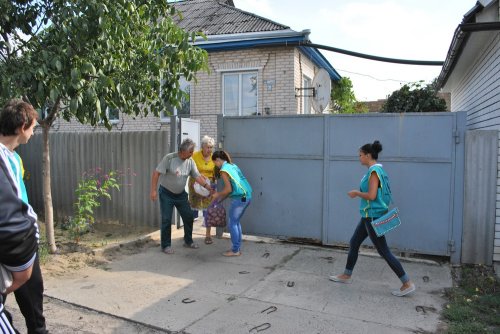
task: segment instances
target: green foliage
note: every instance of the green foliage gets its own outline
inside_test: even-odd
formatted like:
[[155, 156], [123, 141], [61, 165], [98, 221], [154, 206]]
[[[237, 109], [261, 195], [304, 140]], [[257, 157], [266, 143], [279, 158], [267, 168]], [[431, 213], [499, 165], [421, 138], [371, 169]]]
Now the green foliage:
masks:
[[25, 96], [37, 109], [49, 108], [46, 120], [50, 125], [59, 114], [68, 121], [74, 115], [81, 123], [95, 125], [101, 122], [110, 127], [106, 112], [107, 108], [117, 108], [127, 114], [146, 115], [150, 112], [158, 115], [165, 101], [177, 107], [185, 94], [180, 90], [179, 79], [194, 80], [196, 71], [207, 70], [207, 52], [189, 43], [199, 35], [187, 33], [174, 23], [181, 16], [167, 1], [119, 0], [63, 0], [9, 1], [0, 0], [0, 9], [5, 9], [5, 14], [0, 17], [0, 72], [2, 79], [0, 86], [0, 96], [5, 100], [15, 96]]
[[364, 113], [368, 112], [368, 108], [362, 103], [357, 101], [354, 93], [353, 88], [352, 81], [347, 77], [342, 77], [339, 82], [334, 85], [331, 94], [331, 99], [333, 103], [334, 107], [334, 112], [343, 113]]
[[75, 192], [77, 199], [74, 205], [75, 214], [69, 221], [67, 227], [73, 239], [78, 242], [81, 234], [86, 233], [94, 222], [94, 210], [101, 205], [100, 200], [102, 197], [111, 200], [111, 190], [114, 189], [120, 190], [120, 186], [118, 182], [120, 175], [117, 171], [111, 171], [107, 174], [102, 174], [101, 168], [97, 168], [89, 172], [85, 172], [79, 182]]
[[445, 292], [449, 301], [443, 312], [443, 317], [448, 321], [449, 325], [448, 333], [452, 334], [465, 333], [500, 333], [500, 283], [496, 277], [491, 267], [479, 266], [465, 266], [461, 268], [459, 283], [458, 287], [449, 289]]
[[38, 250], [39, 260], [42, 265], [48, 262], [49, 258], [49, 250], [46, 238], [44, 234], [42, 233], [40, 233], [39, 245]]
[[384, 112], [395, 113], [418, 112], [431, 112], [446, 111], [447, 106], [445, 100], [436, 95], [437, 92], [433, 83], [423, 86], [423, 81], [412, 83], [403, 85], [400, 90], [395, 91], [390, 95], [382, 108]]

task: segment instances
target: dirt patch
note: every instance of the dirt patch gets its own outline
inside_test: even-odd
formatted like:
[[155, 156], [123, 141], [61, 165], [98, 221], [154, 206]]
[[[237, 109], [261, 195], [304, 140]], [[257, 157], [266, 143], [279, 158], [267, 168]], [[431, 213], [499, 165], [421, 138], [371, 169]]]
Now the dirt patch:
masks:
[[[57, 254], [49, 254], [43, 251], [43, 245], [41, 253], [43, 275], [53, 277], [67, 275], [88, 266], [100, 267], [104, 267], [110, 262], [123, 256], [137, 253], [145, 248], [157, 246], [159, 237], [158, 228], [149, 226], [128, 226], [115, 223], [96, 223], [90, 232], [83, 234], [78, 242], [71, 238], [67, 230], [62, 229], [58, 226], [55, 227], [55, 237], [58, 250]], [[45, 235], [45, 225], [41, 224], [41, 233]]]

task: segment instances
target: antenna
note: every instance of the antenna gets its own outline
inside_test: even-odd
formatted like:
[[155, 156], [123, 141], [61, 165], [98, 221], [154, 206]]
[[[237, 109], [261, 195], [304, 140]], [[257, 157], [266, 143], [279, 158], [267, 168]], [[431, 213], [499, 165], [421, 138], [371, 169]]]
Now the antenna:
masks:
[[316, 112], [321, 113], [325, 111], [328, 106], [330, 102], [331, 86], [331, 82], [330, 77], [327, 71], [322, 67], [316, 74], [312, 82], [313, 92], [312, 105]]

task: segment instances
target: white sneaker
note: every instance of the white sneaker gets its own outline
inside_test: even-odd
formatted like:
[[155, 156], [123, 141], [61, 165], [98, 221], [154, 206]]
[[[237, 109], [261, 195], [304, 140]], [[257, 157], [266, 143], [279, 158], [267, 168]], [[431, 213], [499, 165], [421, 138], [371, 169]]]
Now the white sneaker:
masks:
[[348, 284], [352, 283], [352, 279], [351, 277], [347, 279], [342, 278], [338, 277], [341, 275], [333, 275], [328, 278], [332, 281], [340, 283]]
[[392, 295], [399, 297], [402, 297], [407, 295], [415, 291], [416, 289], [415, 285], [412, 283], [409, 287], [403, 290], [398, 290], [392, 291]]

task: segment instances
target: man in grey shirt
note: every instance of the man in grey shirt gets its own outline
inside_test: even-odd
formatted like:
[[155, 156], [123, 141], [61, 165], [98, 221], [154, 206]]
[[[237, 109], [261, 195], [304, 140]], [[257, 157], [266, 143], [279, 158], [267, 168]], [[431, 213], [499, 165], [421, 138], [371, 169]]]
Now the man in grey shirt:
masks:
[[[159, 193], [161, 216], [161, 247], [163, 252], [167, 254], [175, 253], [171, 246], [171, 222], [174, 205], [176, 207], [182, 218], [184, 226], [184, 246], [190, 248], [196, 249], [200, 247], [193, 242], [192, 235], [194, 217], [188, 199], [188, 195], [185, 190], [186, 183], [189, 176], [193, 177], [197, 182], [208, 190], [212, 190], [205, 177], [200, 174], [195, 163], [191, 158], [194, 151], [195, 145], [191, 139], [187, 138], [181, 144], [178, 152], [170, 153], [164, 156], [152, 174], [151, 191], [150, 196], [152, 201], [156, 201]], [[158, 181], [160, 184], [158, 188]]]

